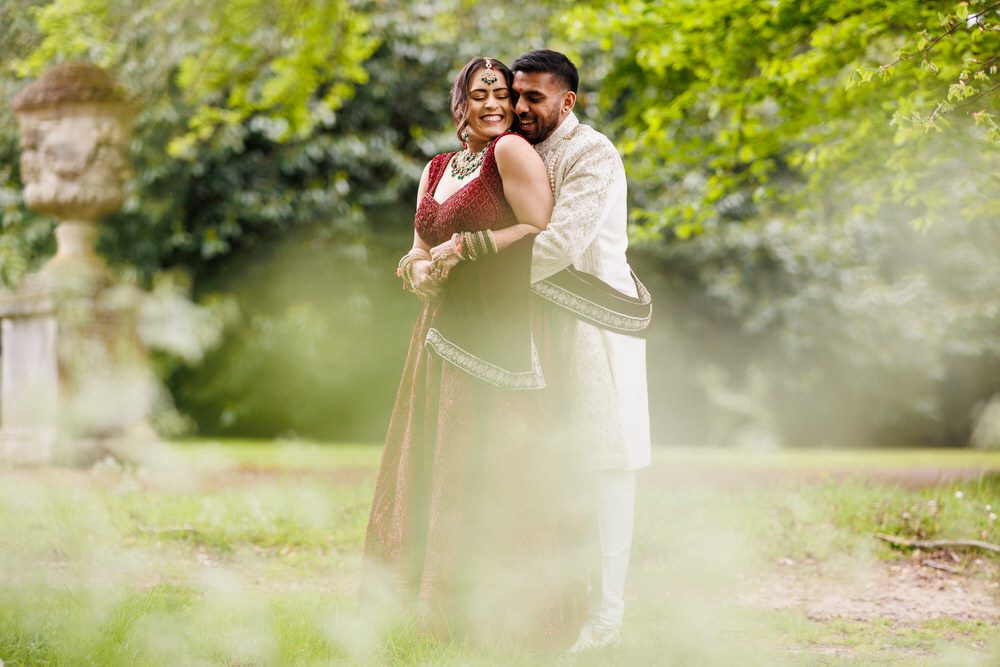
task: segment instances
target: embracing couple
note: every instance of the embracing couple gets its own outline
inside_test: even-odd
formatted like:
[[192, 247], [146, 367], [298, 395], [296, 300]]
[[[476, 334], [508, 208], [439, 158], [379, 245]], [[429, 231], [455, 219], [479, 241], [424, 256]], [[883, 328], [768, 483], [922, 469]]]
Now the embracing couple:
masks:
[[387, 590], [412, 606], [429, 632], [485, 640], [512, 638], [532, 644], [581, 651], [617, 641], [624, 615], [624, 589], [632, 538], [636, 470], [650, 464], [644, 333], [651, 315], [650, 296], [626, 263], [626, 178], [621, 158], [608, 138], [580, 122], [573, 112], [579, 83], [576, 67], [561, 53], [544, 50], [524, 54], [509, 68], [495, 58], [474, 58], [458, 73], [451, 91], [451, 110], [464, 150], [436, 155], [424, 169], [419, 185], [413, 245], [396, 270], [406, 286], [424, 301], [412, 338], [386, 441], [366, 537], [363, 594]]

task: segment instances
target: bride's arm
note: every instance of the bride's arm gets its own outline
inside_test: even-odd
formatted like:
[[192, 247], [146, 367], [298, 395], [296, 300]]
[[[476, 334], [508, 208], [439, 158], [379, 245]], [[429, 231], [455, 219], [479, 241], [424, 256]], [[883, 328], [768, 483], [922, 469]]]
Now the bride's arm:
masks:
[[505, 135], [497, 143], [494, 154], [503, 184], [505, 196], [518, 221], [517, 225], [492, 232], [499, 252], [528, 234], [542, 231], [548, 224], [553, 208], [553, 198], [544, 164], [534, 148], [524, 139], [517, 135]]
[[[397, 275], [403, 279], [405, 287], [409, 288], [422, 298], [427, 299], [435, 297], [441, 285], [431, 276], [431, 248], [418, 234], [415, 229], [411, 250], [401, 259], [397, 269]], [[418, 209], [427, 191], [431, 163], [429, 162], [423, 170], [418, 189], [417, 204]], [[414, 259], [410, 260], [411, 255]]]

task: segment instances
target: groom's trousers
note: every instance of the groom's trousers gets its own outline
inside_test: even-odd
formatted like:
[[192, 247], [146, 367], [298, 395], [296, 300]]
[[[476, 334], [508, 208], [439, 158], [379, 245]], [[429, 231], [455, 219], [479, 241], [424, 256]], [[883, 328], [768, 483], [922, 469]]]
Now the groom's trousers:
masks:
[[601, 470], [592, 472], [593, 486], [596, 496], [600, 556], [599, 577], [592, 577], [589, 619], [600, 628], [615, 629], [622, 625], [624, 614], [624, 597], [625, 583], [628, 570], [633, 532], [636, 485], [635, 470]]

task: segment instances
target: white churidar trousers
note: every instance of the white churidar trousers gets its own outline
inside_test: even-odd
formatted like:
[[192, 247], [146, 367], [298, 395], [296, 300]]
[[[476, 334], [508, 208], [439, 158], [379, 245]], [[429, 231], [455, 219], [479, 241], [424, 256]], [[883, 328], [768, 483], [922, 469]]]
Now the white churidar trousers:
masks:
[[597, 502], [598, 526], [600, 550], [600, 577], [591, 577], [588, 620], [596, 627], [609, 630], [621, 627], [624, 615], [624, 592], [629, 563], [633, 532], [636, 485], [635, 470], [601, 470], [591, 472]]

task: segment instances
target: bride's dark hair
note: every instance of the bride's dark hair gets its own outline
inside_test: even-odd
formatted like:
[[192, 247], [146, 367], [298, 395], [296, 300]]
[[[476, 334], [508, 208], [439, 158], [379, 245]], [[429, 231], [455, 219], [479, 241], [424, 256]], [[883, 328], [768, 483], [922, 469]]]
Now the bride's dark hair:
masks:
[[[456, 135], [463, 144], [462, 134], [468, 126], [467, 112], [468, 108], [468, 91], [474, 72], [486, 66], [486, 58], [478, 57], [469, 61], [460, 71], [455, 78], [451, 92], [451, 115], [457, 126]], [[518, 97], [513, 88], [513, 73], [504, 63], [497, 59], [490, 58], [494, 71], [503, 75], [509, 91], [512, 108], [517, 104]], [[513, 113], [512, 129], [516, 129], [518, 124], [517, 114]]]

